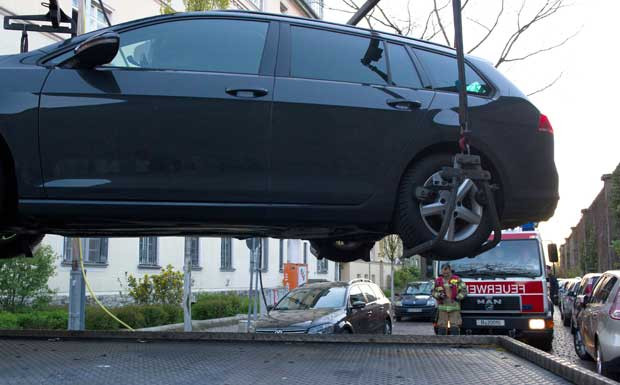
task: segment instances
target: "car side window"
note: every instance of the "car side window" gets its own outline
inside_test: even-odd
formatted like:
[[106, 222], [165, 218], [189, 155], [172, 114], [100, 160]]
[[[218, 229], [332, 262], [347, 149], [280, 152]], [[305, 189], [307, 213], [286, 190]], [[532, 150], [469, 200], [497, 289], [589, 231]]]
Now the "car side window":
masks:
[[609, 276], [607, 280], [599, 285], [597, 285], [601, 287], [597, 296], [597, 302], [600, 303], [605, 303], [609, 297], [617, 281], [617, 278], [613, 276]]
[[[421, 61], [424, 68], [430, 77], [434, 89], [444, 91], [457, 92], [458, 75], [457, 62], [455, 57], [415, 48], [415, 52]], [[471, 94], [486, 96], [491, 93], [491, 86], [473, 70], [467, 63], [465, 66], [465, 75], [467, 86], [467, 92]]]
[[268, 23], [264, 22], [220, 19], [191, 19], [160, 23], [121, 32], [120, 48], [118, 54], [107, 66], [134, 68], [222, 72], [250, 74], [258, 74], [268, 29]]
[[422, 88], [422, 85], [420, 79], [412, 61], [404, 46], [390, 43], [387, 44], [389, 57], [390, 67], [393, 85], [401, 87]]
[[600, 303], [601, 301], [601, 292], [606, 282], [608, 277], [604, 276], [597, 283], [594, 287], [592, 291], [591, 298], [591, 303]]
[[373, 302], [377, 300], [377, 298], [370, 286], [365, 284], [366, 285], [360, 285], [362, 286], [362, 290], [366, 297], [368, 301], [369, 302]]
[[301, 78], [340, 81], [367, 84], [388, 84], [387, 68], [383, 44], [381, 40], [317, 29], [291, 26], [291, 76]]
[[365, 303], [367, 302], [361, 289], [359, 285], [358, 285], [351, 287], [349, 295], [350, 303], [351, 304], [352, 304], [356, 302], [360, 302], [360, 301]]
[[376, 285], [371, 285], [371, 288], [375, 294], [375, 295], [377, 299], [381, 299], [385, 297], [383, 293], [380, 288]]

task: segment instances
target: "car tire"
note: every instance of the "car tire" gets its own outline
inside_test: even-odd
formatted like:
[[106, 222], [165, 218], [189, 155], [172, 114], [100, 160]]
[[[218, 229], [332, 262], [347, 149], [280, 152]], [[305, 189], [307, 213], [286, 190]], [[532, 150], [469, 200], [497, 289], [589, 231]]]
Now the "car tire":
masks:
[[592, 358], [586, 351], [581, 332], [579, 328], [577, 328], [573, 336], [573, 339], [575, 351], [578, 357], [583, 360], [588, 361], [592, 361]]
[[[405, 172], [401, 181], [398, 194], [395, 218], [396, 229], [402, 240], [405, 248], [411, 248], [434, 238], [438, 231], [442, 218], [440, 214], [428, 216], [428, 220], [422, 215], [420, 203], [415, 194], [416, 188], [431, 183], [442, 183], [446, 181], [436, 181], [438, 173], [443, 167], [452, 165], [452, 156], [448, 154], [435, 154], [427, 157], [411, 165]], [[491, 232], [490, 216], [488, 210], [474, 200], [475, 190], [480, 190], [479, 186], [473, 184], [474, 188], [469, 188], [462, 202], [468, 201], [473, 207], [461, 206], [472, 211], [480, 211], [480, 222], [476, 225], [459, 218], [455, 219], [455, 227], [462, 225], [462, 234], [459, 235], [455, 229], [455, 240], [440, 243], [431, 253], [435, 257], [442, 260], [453, 260], [468, 256], [487, 240]], [[445, 192], [443, 197], [437, 197], [438, 205], [445, 197]]]
[[562, 315], [562, 317], [563, 325], [567, 327], [571, 326], [571, 321], [570, 317], [566, 316], [567, 315]]
[[596, 348], [596, 360], [597, 370], [598, 374], [609, 377], [611, 373], [610, 367], [609, 363], [605, 362], [604, 358], [601, 351], [600, 345], [597, 339]]
[[22, 256], [26, 256], [33, 253], [35, 248], [39, 245], [45, 234], [0, 234], [0, 259], [12, 258]]
[[375, 241], [349, 241], [327, 240], [312, 240], [310, 243], [314, 254], [320, 259], [324, 258], [336, 262], [350, 262], [361, 259], [365, 261], [370, 261], [370, 250], [374, 247]]
[[384, 321], [383, 334], [386, 335], [391, 335], [392, 333], [392, 325], [389, 319], [387, 319]]

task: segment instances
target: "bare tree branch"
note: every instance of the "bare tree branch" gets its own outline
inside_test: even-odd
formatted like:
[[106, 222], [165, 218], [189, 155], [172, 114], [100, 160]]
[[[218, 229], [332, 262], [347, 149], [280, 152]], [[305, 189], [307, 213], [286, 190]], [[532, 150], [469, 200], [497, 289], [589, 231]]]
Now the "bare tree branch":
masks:
[[564, 0], [547, 0], [544, 4], [528, 22], [522, 25], [520, 19], [524, 3], [522, 3], [522, 8], [519, 10], [517, 23], [518, 29], [508, 39], [495, 65], [497, 67], [506, 61], [515, 44], [523, 34], [526, 31], [533, 25], [557, 13], [560, 9], [566, 7], [563, 3]]
[[497, 15], [496, 19], [492, 27], [491, 28], [487, 28], [488, 31], [486, 35], [466, 53], [470, 54], [484, 43], [493, 32], [497, 26], [499, 22], [501, 16], [504, 10], [504, 0], [501, 0], [501, 6], [500, 10]]
[[524, 60], [540, 53], [549, 51], [562, 46], [577, 35], [580, 31], [577, 31], [577, 32], [567, 38], [561, 42], [555, 45], [551, 46], [541, 49], [535, 51], [520, 57], [505, 59], [504, 62], [511, 62]]
[[451, 46], [451, 44], [446, 33], [444, 26], [443, 26], [437, 5], [437, 0], [433, 0], [434, 6], [434, 10], [438, 24], [445, 40], [448, 46]]
[[561, 72], [554, 80], [543, 87], [533, 92], [527, 94], [527, 96], [531, 96], [544, 91], [551, 87], [563, 76], [563, 72]]

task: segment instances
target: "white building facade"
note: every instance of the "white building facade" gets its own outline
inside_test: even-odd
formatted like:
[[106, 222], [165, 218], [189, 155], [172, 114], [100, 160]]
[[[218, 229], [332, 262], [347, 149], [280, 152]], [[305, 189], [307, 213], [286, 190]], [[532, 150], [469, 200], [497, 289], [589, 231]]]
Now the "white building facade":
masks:
[[[250, 277], [250, 252], [244, 241], [227, 238], [203, 237], [144, 237], [140, 238], [82, 238], [83, 254], [90, 284], [97, 295], [116, 295], [126, 287], [126, 277], [130, 274], [138, 278], [146, 274], [156, 274], [161, 268], [171, 265], [177, 270], [182, 270], [186, 253], [192, 260], [193, 291], [244, 291], [248, 289]], [[263, 284], [268, 289], [282, 286], [283, 277], [282, 268], [286, 262], [304, 263], [308, 265], [309, 279], [328, 280], [339, 279], [340, 270], [334, 262], [324, 260], [320, 261], [313, 256], [308, 242], [297, 240], [283, 240], [262, 238], [264, 254], [262, 265]], [[85, 31], [90, 31], [106, 27], [104, 12], [112, 24], [160, 14], [163, 2], [159, 0], [103, 0], [103, 9], [97, 0], [58, 0], [61, 9], [70, 16], [72, 8], [78, 9], [79, 1], [84, 1], [86, 11]], [[230, 8], [275, 13], [281, 13], [312, 18], [321, 18], [323, 13], [323, 0], [230, 0]], [[60, 296], [68, 294], [72, 255], [71, 239], [55, 235], [47, 235], [42, 242], [50, 245], [59, 257], [55, 276], [48, 283]], [[48, 11], [40, 5], [40, 1], [28, 0], [1, 0], [0, 5], [0, 16], [44, 14]], [[0, 29], [0, 55], [18, 53], [21, 32]], [[29, 32], [29, 49], [33, 50], [65, 39], [70, 36], [47, 33]], [[171, 5], [175, 10], [184, 11], [183, 0], [173, 0]]]

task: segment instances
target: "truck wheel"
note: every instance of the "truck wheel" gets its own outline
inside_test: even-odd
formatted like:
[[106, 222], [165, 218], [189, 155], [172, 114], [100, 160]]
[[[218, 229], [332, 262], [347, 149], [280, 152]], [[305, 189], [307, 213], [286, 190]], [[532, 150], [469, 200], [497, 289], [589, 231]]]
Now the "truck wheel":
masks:
[[551, 350], [552, 348], [553, 337], [549, 337], [545, 337], [531, 341], [530, 344], [531, 345], [539, 349], [547, 352]]
[[5, 259], [32, 254], [37, 245], [42, 241], [44, 234], [0, 234], [0, 259]]
[[[450, 194], [449, 190], [441, 190], [431, 202], [420, 202], [415, 196], [416, 187], [445, 186], [449, 181], [442, 179], [440, 172], [444, 166], [452, 166], [452, 157], [448, 154], [435, 154], [427, 157], [410, 166], [405, 172], [400, 185], [397, 201], [397, 211], [395, 216], [396, 228], [406, 248], [410, 248], [434, 238], [438, 233], [447, 208]], [[475, 197], [480, 188], [470, 179], [466, 179], [459, 187], [455, 215], [452, 219], [445, 238], [447, 242], [443, 242], [432, 252], [437, 259], [446, 260], [458, 259], [469, 255], [488, 239], [491, 232], [490, 217], [488, 209], [479, 203]]]
[[325, 239], [327, 240], [314, 240], [310, 241], [313, 255], [314, 254], [320, 259], [324, 258], [336, 262], [349, 262], [361, 259], [365, 261], [370, 261], [370, 251], [376, 242], [372, 241], [342, 241]]

